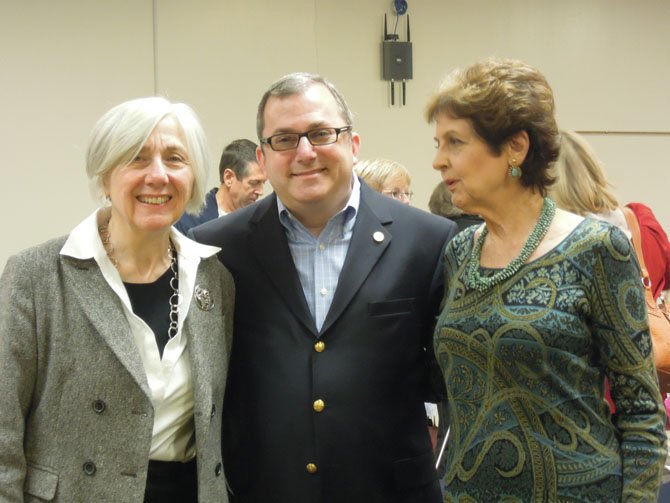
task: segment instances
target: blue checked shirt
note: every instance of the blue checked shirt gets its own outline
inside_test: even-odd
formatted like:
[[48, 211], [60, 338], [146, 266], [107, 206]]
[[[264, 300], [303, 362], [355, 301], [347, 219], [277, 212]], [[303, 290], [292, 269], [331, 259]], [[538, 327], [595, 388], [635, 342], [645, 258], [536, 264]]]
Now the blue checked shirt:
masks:
[[351, 239], [360, 200], [360, 182], [354, 175], [351, 195], [345, 207], [330, 219], [318, 237], [310, 233], [303, 224], [294, 217], [278, 198], [279, 220], [285, 229], [291, 254], [298, 273], [305, 297], [317, 329], [320, 330], [331, 305]]

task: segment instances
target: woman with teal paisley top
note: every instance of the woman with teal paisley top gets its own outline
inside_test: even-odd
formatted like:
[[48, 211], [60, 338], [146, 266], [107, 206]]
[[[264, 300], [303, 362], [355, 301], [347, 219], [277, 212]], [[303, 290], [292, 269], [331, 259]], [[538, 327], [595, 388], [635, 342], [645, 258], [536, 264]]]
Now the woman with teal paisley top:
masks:
[[[545, 194], [552, 181], [547, 169], [557, 159], [559, 140], [552, 90], [539, 71], [519, 61], [488, 59], [451, 73], [428, 104], [426, 116], [436, 127], [437, 151], [433, 165], [440, 172], [457, 206], [484, 219], [483, 225], [466, 229], [448, 244], [445, 254], [446, 293], [433, 341], [448, 391], [450, 434], [446, 451], [445, 502], [494, 502], [656, 501], [665, 455], [664, 412], [654, 370], [639, 268], [627, 237], [615, 226], [560, 210]], [[617, 411], [612, 417], [602, 394], [605, 375], [609, 379]]]

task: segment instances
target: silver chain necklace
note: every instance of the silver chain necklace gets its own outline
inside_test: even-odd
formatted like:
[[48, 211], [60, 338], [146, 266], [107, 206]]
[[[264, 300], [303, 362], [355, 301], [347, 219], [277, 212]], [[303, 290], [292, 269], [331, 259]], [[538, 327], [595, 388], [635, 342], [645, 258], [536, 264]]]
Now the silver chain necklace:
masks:
[[[170, 240], [167, 252], [170, 262], [170, 268], [172, 275], [169, 282], [172, 292], [169, 301], [169, 317], [168, 340], [172, 339], [178, 333], [178, 316], [180, 301], [180, 297], [178, 289], [178, 284], [179, 276], [178, 272], [177, 255], [171, 240]], [[110, 239], [109, 222], [106, 222], [98, 227], [99, 234], [104, 248], [109, 259], [116, 269], [119, 270], [119, 265], [114, 255], [114, 249]]]
[[170, 310], [169, 319], [170, 317], [170, 324], [168, 330], [168, 340], [172, 339], [178, 333], [178, 313], [180, 302], [178, 287], [178, 274], [177, 257], [171, 240], [168, 252], [170, 259], [170, 268], [173, 274], [173, 275], [169, 282], [172, 292], [169, 300]]

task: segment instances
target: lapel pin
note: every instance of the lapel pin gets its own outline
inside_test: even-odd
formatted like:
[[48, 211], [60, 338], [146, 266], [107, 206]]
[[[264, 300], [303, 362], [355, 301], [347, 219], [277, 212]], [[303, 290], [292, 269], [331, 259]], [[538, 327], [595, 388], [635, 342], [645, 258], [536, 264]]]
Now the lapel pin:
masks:
[[194, 296], [197, 304], [200, 309], [204, 311], [210, 311], [213, 307], [214, 303], [209, 291], [199, 285], [196, 285], [194, 291]]
[[384, 241], [384, 235], [381, 231], [378, 231], [374, 232], [372, 237], [375, 242], [380, 243]]

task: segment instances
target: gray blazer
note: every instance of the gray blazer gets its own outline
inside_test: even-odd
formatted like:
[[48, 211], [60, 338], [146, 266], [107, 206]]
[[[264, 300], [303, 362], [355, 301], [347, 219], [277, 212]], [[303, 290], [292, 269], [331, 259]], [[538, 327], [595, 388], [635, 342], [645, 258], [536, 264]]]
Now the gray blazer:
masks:
[[[82, 260], [58, 254], [67, 238], [58, 238], [11, 257], [0, 280], [0, 502], [58, 501], [143, 502], [153, 423], [153, 409], [145, 372], [120, 301], [106, 282], [94, 260]], [[200, 262], [195, 283], [210, 291], [214, 308], [206, 312], [193, 301], [182, 330], [187, 337], [193, 376], [199, 501], [204, 502], [227, 502], [226, 480], [222, 472], [221, 439], [221, 414], [232, 331], [233, 279], [214, 256]]]

